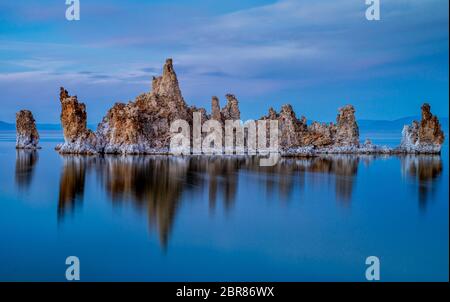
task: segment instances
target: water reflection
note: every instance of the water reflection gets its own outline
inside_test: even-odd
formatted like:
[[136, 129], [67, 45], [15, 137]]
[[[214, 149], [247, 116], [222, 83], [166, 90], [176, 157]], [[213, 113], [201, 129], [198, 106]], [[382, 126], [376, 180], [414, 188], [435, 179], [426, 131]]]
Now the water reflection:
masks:
[[[319, 173], [323, 176], [330, 182], [334, 182], [336, 200], [348, 205], [350, 203], [354, 186], [356, 174], [357, 174], [360, 157], [357, 157], [349, 155], [334, 155], [336, 156], [320, 157], [306, 163], [305, 170], [308, 172]], [[324, 184], [319, 181], [319, 186]]]
[[[267, 194], [276, 194], [277, 199], [283, 201], [290, 200], [294, 186], [304, 187], [305, 173], [319, 173], [324, 177], [334, 179], [338, 199], [350, 202], [354, 176], [357, 172], [359, 159], [351, 156], [325, 157], [298, 160], [286, 158], [273, 167], [260, 167], [257, 157], [188, 157], [184, 158], [159, 156], [100, 157], [65, 156], [60, 182], [60, 189], [58, 205], [58, 218], [63, 218], [65, 214], [74, 212], [77, 207], [82, 204], [87, 172], [94, 172], [95, 176], [113, 204], [130, 203], [141, 211], [146, 211], [150, 228], [156, 228], [162, 245], [166, 246], [183, 194], [193, 194], [194, 198], [185, 199], [195, 201], [204, 191], [209, 198], [209, 207], [212, 213], [220, 201], [226, 211], [232, 208], [236, 198], [240, 174], [245, 172], [257, 178], [257, 182], [264, 186]], [[319, 179], [316, 185], [323, 185], [323, 179]]]
[[28, 150], [16, 150], [16, 160], [15, 175], [16, 183], [20, 189], [28, 189], [31, 183], [32, 183], [35, 167], [38, 161], [38, 154], [36, 151]]
[[159, 233], [160, 240], [162, 245], [166, 247], [183, 189], [185, 183], [189, 183], [188, 166], [187, 162], [175, 158], [165, 157], [156, 158], [146, 157], [107, 157], [102, 159], [96, 167], [99, 176], [112, 202], [131, 202], [140, 209], [146, 209], [149, 219], [149, 223], [151, 227], [156, 227]]
[[60, 180], [60, 185], [58, 203], [58, 218], [61, 219], [68, 213], [73, 213], [76, 208], [82, 204], [85, 185], [86, 171], [94, 165], [96, 159], [92, 157], [74, 156], [64, 156], [64, 162]]
[[[352, 195], [360, 162], [365, 166], [369, 166], [375, 157], [365, 156], [339, 155], [297, 159], [283, 159], [274, 167], [260, 167], [258, 157], [202, 157], [132, 156], [128, 157], [116, 156], [95, 157], [65, 156], [60, 182], [60, 189], [58, 205], [58, 218], [62, 218], [82, 204], [87, 172], [93, 174], [113, 205], [129, 204], [148, 216], [149, 228], [157, 230], [162, 247], [166, 247], [181, 202], [199, 202], [207, 195], [210, 212], [212, 215], [219, 204], [226, 211], [232, 209], [237, 197], [238, 185], [247, 186], [251, 181], [252, 191], [247, 198], [256, 198], [259, 193], [251, 193], [259, 190], [281, 202], [287, 202], [292, 199], [294, 189], [302, 191], [306, 188], [320, 190], [325, 186], [327, 190], [334, 189], [336, 200], [345, 206], [349, 206], [352, 199]], [[442, 173], [442, 164], [439, 156], [407, 156], [401, 158], [403, 170], [419, 182], [419, 196], [422, 207], [426, 202], [428, 195], [434, 190], [433, 181]], [[25, 163], [34, 162], [29, 155], [20, 160], [18, 155], [18, 166], [25, 168]], [[240, 176], [244, 181], [239, 181]]]
[[425, 209], [429, 199], [433, 199], [437, 186], [436, 180], [439, 178], [443, 170], [443, 164], [440, 156], [422, 155], [413, 156], [405, 156], [401, 158], [402, 170], [404, 174], [415, 180], [418, 184], [418, 190], [419, 204], [421, 209]]

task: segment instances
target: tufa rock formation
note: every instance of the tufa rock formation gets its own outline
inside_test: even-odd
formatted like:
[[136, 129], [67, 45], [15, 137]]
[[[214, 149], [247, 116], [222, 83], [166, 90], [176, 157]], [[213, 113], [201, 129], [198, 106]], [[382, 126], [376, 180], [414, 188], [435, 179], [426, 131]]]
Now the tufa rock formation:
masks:
[[178, 119], [186, 120], [192, 125], [192, 112], [197, 111], [202, 112], [202, 118], [207, 119], [206, 110], [187, 106], [182, 96], [174, 69], [172, 59], [167, 59], [163, 69], [162, 76], [153, 78], [152, 85], [152, 91], [138, 96], [134, 101], [127, 104], [117, 103], [111, 108], [98, 126], [95, 134], [86, 128], [86, 113], [84, 104], [78, 103], [77, 98], [69, 96], [66, 90], [62, 88], [60, 95], [62, 107], [62, 114], [61, 118], [64, 130], [65, 144], [58, 147], [60, 153], [83, 153], [92, 154], [99, 153], [122, 154], [136, 154], [167, 153], [171, 138], [170, 123]]
[[60, 100], [62, 108], [61, 115], [61, 121], [63, 129], [64, 139], [64, 143], [56, 147], [61, 153], [82, 154], [93, 154], [97, 153], [96, 146], [97, 141], [94, 133], [87, 128], [87, 116], [85, 104], [78, 102], [77, 96], [70, 96], [67, 91], [62, 86], [60, 89]]
[[[173, 121], [180, 119], [186, 121], [192, 128], [194, 112], [200, 112], [202, 123], [207, 120], [217, 120], [224, 126], [226, 120], [240, 120], [239, 102], [233, 94], [226, 94], [227, 104], [221, 109], [218, 97], [212, 97], [210, 116], [205, 109], [187, 105], [182, 95], [174, 68], [172, 59], [167, 59], [161, 76], [152, 78], [152, 91], [137, 96], [135, 100], [128, 103], [116, 103], [106, 114], [95, 133], [87, 128], [86, 106], [78, 101], [76, 96], [70, 96], [63, 87], [60, 91], [60, 99], [62, 107], [61, 120], [64, 131], [65, 142], [56, 148], [62, 153], [89, 154], [168, 154], [171, 136], [170, 126]], [[270, 107], [268, 115], [261, 118], [267, 120], [277, 120], [279, 128], [279, 144], [282, 154], [287, 156], [308, 155], [323, 153], [377, 153], [388, 154], [410, 152], [438, 153], [444, 138], [439, 122], [436, 117], [431, 114], [429, 105], [425, 104], [422, 108], [422, 120], [404, 128], [401, 147], [396, 149], [376, 146], [368, 142], [360, 146], [359, 139], [359, 129], [356, 121], [354, 108], [351, 104], [340, 108], [336, 120], [336, 124], [313, 122], [308, 125], [305, 116], [298, 119], [291, 105], [283, 105], [279, 113]], [[268, 122], [266, 132], [267, 143], [270, 135]], [[193, 131], [191, 131], [191, 143], [194, 138]], [[203, 132], [200, 137], [206, 137]]]
[[334, 140], [336, 133], [336, 126], [332, 123], [328, 124], [324, 123], [314, 122], [308, 126], [308, 130], [306, 134], [303, 139], [303, 145], [311, 145], [317, 147], [322, 147], [329, 146], [334, 144]]
[[426, 103], [421, 106], [422, 114], [421, 122], [413, 121], [412, 125], [405, 125], [402, 132], [402, 141], [400, 147], [401, 150], [411, 153], [439, 153], [444, 140], [444, 134], [441, 128], [441, 126], [436, 116], [431, 113], [431, 108], [429, 104]]
[[[131, 102], [127, 104], [117, 103], [110, 109], [99, 125], [96, 133], [98, 140], [98, 151], [104, 153], [117, 153], [132, 154], [145, 153], [150, 147], [147, 142], [151, 136], [157, 135], [158, 131], [163, 131], [168, 127], [168, 123], [155, 123], [155, 127], [150, 127], [145, 123], [152, 117], [143, 113], [147, 111], [142, 97], [136, 102]], [[153, 97], [150, 101], [157, 102]]]
[[16, 115], [16, 149], [28, 149], [33, 150], [38, 149], [39, 137], [34, 118], [32, 112], [27, 110], [20, 110]]
[[[278, 122], [279, 126], [279, 143], [280, 147], [285, 148], [302, 145], [302, 134], [306, 132], [307, 129], [306, 120], [303, 116], [300, 121], [298, 120], [292, 107], [290, 104], [282, 106], [280, 113], [277, 117]], [[269, 115], [274, 113], [269, 113]]]
[[235, 96], [231, 94], [227, 94], [226, 96], [227, 100], [227, 104], [226, 105], [221, 111], [222, 121], [228, 120], [239, 120], [240, 118], [240, 111], [238, 105], [238, 101]]
[[338, 146], [359, 146], [359, 129], [354, 115], [355, 111], [354, 107], [351, 105], [347, 105], [341, 108], [340, 108], [337, 116], [336, 123], [337, 121], [336, 130], [336, 134], [334, 140], [334, 144]]
[[172, 59], [167, 59], [163, 69], [163, 74], [159, 77], [154, 77], [152, 83], [152, 91], [138, 96], [135, 101], [127, 104], [117, 103], [108, 113], [98, 127], [96, 134], [99, 142], [97, 148], [98, 152], [105, 153], [134, 154], [163, 153], [168, 152], [171, 134], [170, 129], [170, 123], [178, 119], [182, 119], [192, 123], [192, 116], [193, 110], [200, 111], [195, 108], [189, 108], [186, 104], [181, 94], [176, 74], [173, 68]]
[[431, 108], [429, 104], [425, 103], [421, 108], [422, 112], [422, 119], [420, 123], [418, 136], [420, 144], [424, 144], [441, 145], [444, 141], [444, 134], [441, 128], [441, 126], [436, 116], [433, 116], [431, 112]]
[[297, 118], [290, 104], [283, 105], [279, 114], [272, 108], [269, 109], [269, 114], [261, 119], [272, 120], [278, 120], [279, 128], [279, 141], [280, 147], [284, 150], [295, 148], [311, 147], [316, 149], [320, 148], [343, 147], [349, 148], [359, 146], [359, 131], [354, 114], [355, 110], [350, 104], [340, 109], [337, 118], [337, 124], [313, 122], [308, 126], [305, 117]]
[[211, 119], [217, 120], [218, 121], [222, 121], [222, 117], [221, 113], [220, 104], [218, 97], [214, 96], [212, 97], [211, 108]]

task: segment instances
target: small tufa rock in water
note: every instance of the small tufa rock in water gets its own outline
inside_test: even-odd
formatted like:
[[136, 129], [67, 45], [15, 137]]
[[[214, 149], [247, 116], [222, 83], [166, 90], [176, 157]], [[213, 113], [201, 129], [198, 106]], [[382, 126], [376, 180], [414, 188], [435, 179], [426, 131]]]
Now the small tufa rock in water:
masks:
[[40, 148], [38, 147], [39, 139], [39, 135], [36, 127], [35, 120], [31, 111], [27, 110], [20, 110], [16, 115], [16, 128], [17, 132], [16, 137], [16, 149], [27, 149], [34, 150]]
[[402, 139], [400, 148], [406, 152], [421, 153], [439, 153], [444, 140], [444, 134], [441, 128], [438, 118], [431, 113], [431, 108], [429, 104], [426, 103], [421, 106], [422, 114], [422, 118], [420, 122], [414, 120], [411, 125], [405, 125], [402, 132]]

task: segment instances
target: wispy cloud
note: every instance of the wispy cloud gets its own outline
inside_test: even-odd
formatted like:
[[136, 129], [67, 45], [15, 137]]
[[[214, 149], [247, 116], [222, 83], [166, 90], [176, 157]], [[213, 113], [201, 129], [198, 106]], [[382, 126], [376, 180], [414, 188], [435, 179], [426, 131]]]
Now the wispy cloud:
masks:
[[[420, 102], [425, 90], [448, 86], [448, 0], [388, 0], [382, 1], [382, 21], [369, 23], [364, 17], [365, 7], [364, 1], [354, 0], [333, 1], [293, 0], [280, 0], [273, 3], [237, 9], [212, 12], [200, 5], [153, 3], [110, 1], [106, 4], [95, 1], [83, 3], [81, 22], [68, 22], [62, 19], [64, 7], [48, 1], [31, 4], [25, 1], [2, 3], [0, 17], [2, 28], [0, 32], [0, 86], [11, 86], [19, 80], [23, 90], [37, 82], [47, 84], [41, 87], [57, 87], [66, 83], [80, 90], [93, 91], [92, 98], [108, 98], [112, 100], [118, 95], [131, 98], [143, 90], [149, 90], [151, 77], [160, 73], [165, 57], [173, 57], [185, 97], [190, 102], [205, 106], [212, 94], [217, 95], [230, 91], [251, 102], [277, 97], [277, 102], [294, 102], [299, 95], [304, 99], [317, 98], [309, 103], [314, 109], [326, 99], [357, 98], [362, 90], [367, 94], [364, 99], [389, 104], [391, 98], [397, 98], [400, 90], [405, 104], [412, 91], [416, 92], [415, 99]], [[439, 97], [438, 110], [448, 110], [447, 99], [440, 94], [429, 94]], [[13, 100], [17, 96], [11, 88], [1, 93], [0, 98]], [[105, 90], [91, 90], [92, 85], [101, 85]], [[371, 113], [376, 111], [361, 101]], [[395, 88], [387, 88], [395, 82]], [[233, 7], [239, 7], [234, 0]]]

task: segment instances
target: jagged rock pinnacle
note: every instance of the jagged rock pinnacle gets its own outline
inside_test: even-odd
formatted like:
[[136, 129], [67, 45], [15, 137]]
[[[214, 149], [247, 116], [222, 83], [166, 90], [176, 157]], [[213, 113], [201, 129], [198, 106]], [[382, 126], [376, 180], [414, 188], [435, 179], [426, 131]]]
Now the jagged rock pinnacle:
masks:
[[337, 117], [336, 121], [337, 125], [335, 141], [335, 145], [342, 146], [359, 146], [359, 130], [358, 126], [356, 122], [355, 113], [355, 108], [351, 105], [347, 105], [341, 108], [340, 107]]
[[96, 146], [96, 138], [94, 133], [87, 128], [87, 118], [86, 107], [84, 103], [79, 103], [76, 96], [69, 96], [68, 92], [62, 87], [60, 89], [60, 100], [62, 108], [61, 113], [61, 123], [62, 125], [65, 143], [56, 148], [62, 153], [85, 154], [93, 154], [97, 153]]
[[211, 118], [218, 121], [222, 121], [219, 98], [217, 96], [213, 96], [212, 98], [211, 105]]
[[222, 108], [221, 114], [224, 121], [227, 120], [239, 120], [240, 118], [240, 113], [238, 101], [236, 97], [232, 94], [228, 94], [226, 95], [227, 103], [224, 108]]

